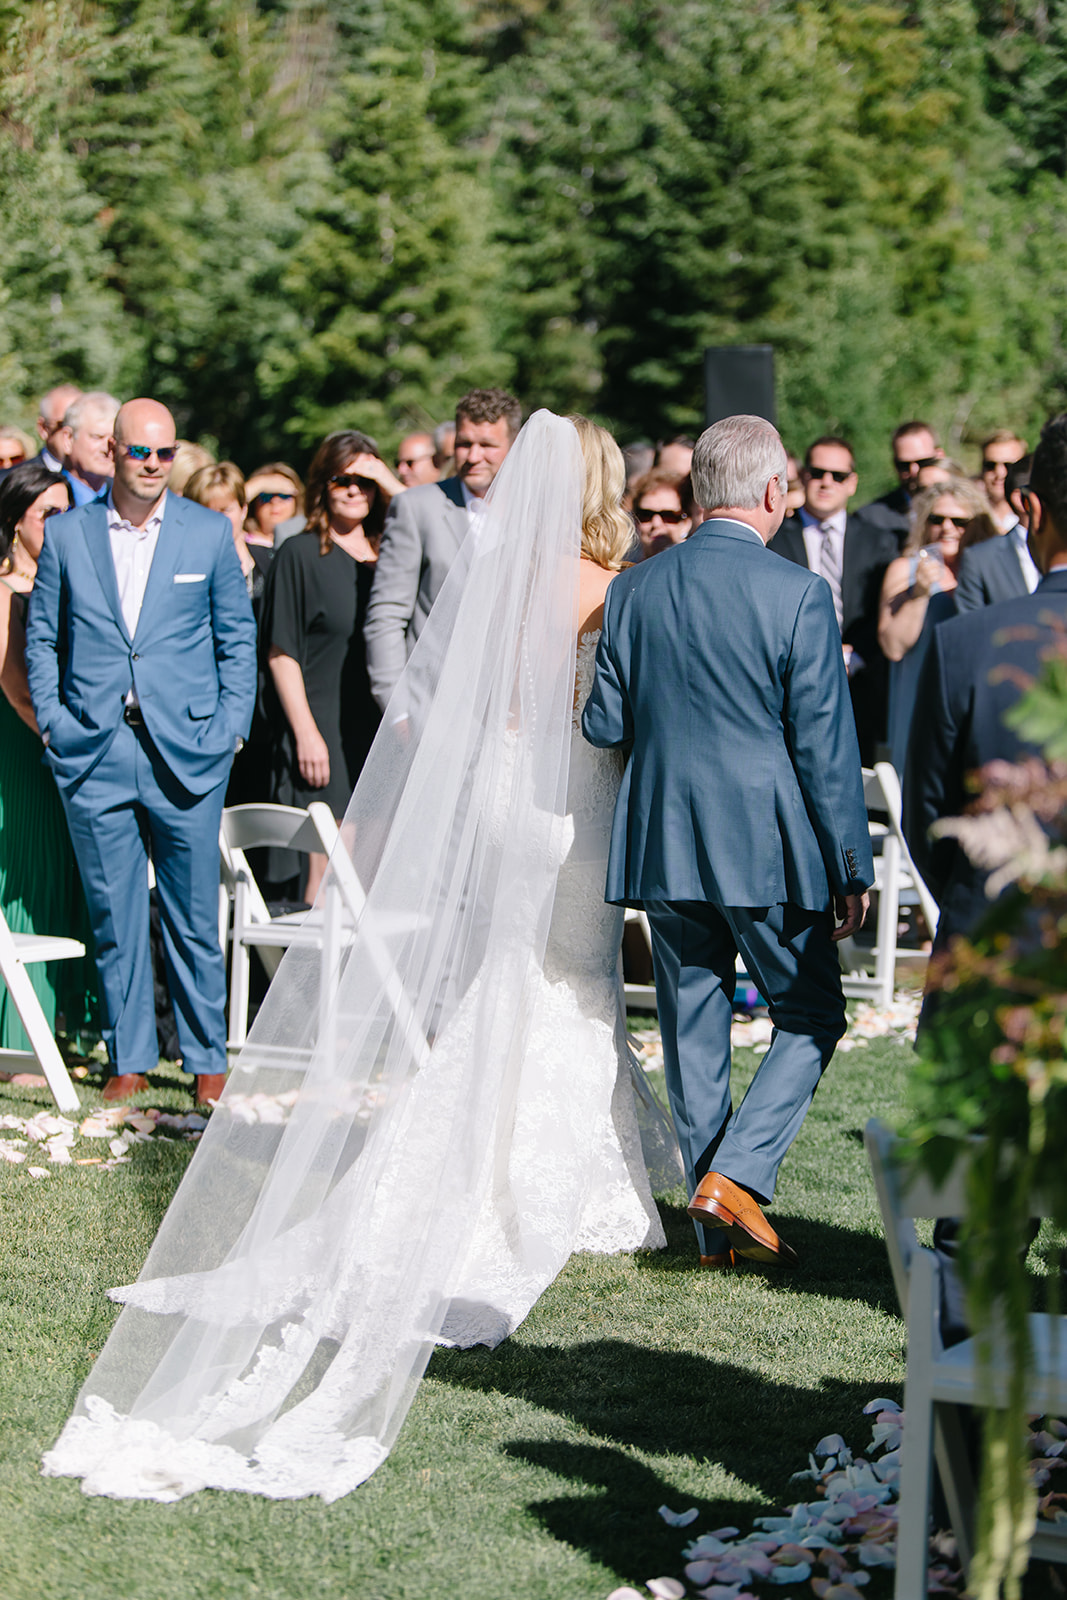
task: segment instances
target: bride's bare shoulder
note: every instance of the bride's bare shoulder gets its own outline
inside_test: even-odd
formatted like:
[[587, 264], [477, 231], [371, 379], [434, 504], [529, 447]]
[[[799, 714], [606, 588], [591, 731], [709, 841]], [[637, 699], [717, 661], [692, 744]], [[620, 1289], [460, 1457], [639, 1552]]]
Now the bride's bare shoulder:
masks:
[[602, 624], [604, 601], [609, 584], [616, 575], [613, 571], [605, 569], [583, 556], [580, 562], [579, 597], [579, 638], [583, 634], [600, 628]]

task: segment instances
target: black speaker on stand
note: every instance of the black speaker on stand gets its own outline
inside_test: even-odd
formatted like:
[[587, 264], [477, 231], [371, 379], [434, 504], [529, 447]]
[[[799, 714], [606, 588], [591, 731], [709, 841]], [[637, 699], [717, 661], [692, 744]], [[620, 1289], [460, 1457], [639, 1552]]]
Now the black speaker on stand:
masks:
[[706, 427], [730, 415], [742, 414], [756, 415], [776, 425], [774, 361], [773, 345], [761, 344], [717, 347], [706, 347], [704, 358], [706, 402]]

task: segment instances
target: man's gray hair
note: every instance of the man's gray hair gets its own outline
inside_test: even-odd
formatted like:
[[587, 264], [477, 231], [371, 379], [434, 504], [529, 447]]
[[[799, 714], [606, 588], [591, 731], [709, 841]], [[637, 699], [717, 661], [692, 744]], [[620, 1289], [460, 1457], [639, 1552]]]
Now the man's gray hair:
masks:
[[753, 509], [761, 504], [769, 481], [777, 476], [784, 494], [788, 480], [788, 466], [786, 452], [777, 430], [767, 420], [751, 415], [736, 415], [721, 420], [704, 431], [695, 445], [691, 470], [691, 480], [695, 501], [708, 512], [724, 508]]
[[78, 431], [89, 413], [109, 413], [109, 428], [113, 426], [114, 418], [120, 407], [121, 402], [105, 391], [89, 391], [84, 393], [67, 408], [63, 420], [63, 425], [70, 428], [75, 435]]

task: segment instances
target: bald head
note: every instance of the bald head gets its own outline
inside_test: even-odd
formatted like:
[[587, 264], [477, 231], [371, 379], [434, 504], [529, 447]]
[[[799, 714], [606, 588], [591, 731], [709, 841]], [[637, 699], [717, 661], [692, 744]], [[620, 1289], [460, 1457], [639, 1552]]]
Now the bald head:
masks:
[[165, 406], [151, 399], [141, 398], [124, 403], [119, 409], [115, 420], [111, 451], [114, 463], [113, 497], [116, 508], [122, 516], [137, 526], [142, 526], [164, 493], [175, 451], [176, 427], [174, 419]]
[[[115, 418], [114, 435], [117, 441], [128, 444], [157, 443], [164, 445], [173, 444], [176, 438], [176, 424], [169, 410], [159, 402], [146, 398], [139, 398], [127, 402], [120, 407]], [[159, 437], [152, 440], [141, 437], [146, 429], [157, 431]]]

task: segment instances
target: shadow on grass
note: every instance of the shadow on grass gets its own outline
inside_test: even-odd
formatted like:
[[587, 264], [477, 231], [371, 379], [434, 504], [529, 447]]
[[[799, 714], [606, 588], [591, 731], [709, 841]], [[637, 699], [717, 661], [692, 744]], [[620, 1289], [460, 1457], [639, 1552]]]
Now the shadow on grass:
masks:
[[[870, 1378], [860, 1382], [825, 1377], [814, 1387], [802, 1387], [773, 1379], [741, 1365], [692, 1353], [652, 1348], [628, 1341], [605, 1339], [566, 1347], [506, 1342], [496, 1350], [436, 1351], [431, 1366], [431, 1377], [467, 1390], [506, 1395], [567, 1419], [606, 1442], [656, 1456], [674, 1455], [717, 1464], [776, 1505], [789, 1493], [789, 1474], [806, 1466], [809, 1449], [827, 1432], [839, 1431], [852, 1440], [863, 1434], [861, 1408], [879, 1392], [893, 1392], [889, 1378], [880, 1391]], [[731, 1503], [719, 1501], [720, 1509], [729, 1510]]]
[[[861, 1301], [894, 1316], [899, 1311], [884, 1242], [880, 1235], [852, 1229], [800, 1215], [778, 1214], [784, 1236], [797, 1252], [800, 1264], [793, 1268], [779, 1268], [742, 1260], [737, 1271], [763, 1273], [776, 1289], [801, 1294], [814, 1294]], [[655, 1273], [699, 1271], [694, 1227], [683, 1206], [660, 1197], [657, 1202], [667, 1238], [667, 1250], [638, 1252], [633, 1259], [640, 1270]]]
[[[682, 1566], [682, 1550], [692, 1536], [728, 1524], [748, 1530], [754, 1517], [766, 1510], [755, 1497], [726, 1503], [679, 1491], [676, 1484], [617, 1447], [554, 1442], [517, 1440], [504, 1447], [509, 1456], [574, 1483], [573, 1492], [530, 1502], [528, 1509], [554, 1539], [584, 1552], [629, 1583], [642, 1585], [649, 1576], [678, 1573]], [[701, 1514], [688, 1530], [670, 1527], [656, 1514], [659, 1506], [665, 1503], [677, 1511], [695, 1506]]]

